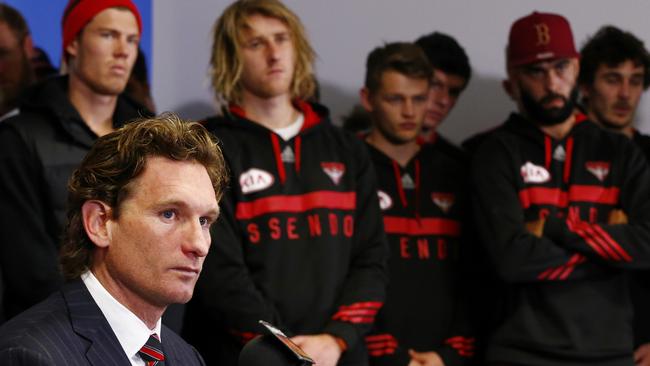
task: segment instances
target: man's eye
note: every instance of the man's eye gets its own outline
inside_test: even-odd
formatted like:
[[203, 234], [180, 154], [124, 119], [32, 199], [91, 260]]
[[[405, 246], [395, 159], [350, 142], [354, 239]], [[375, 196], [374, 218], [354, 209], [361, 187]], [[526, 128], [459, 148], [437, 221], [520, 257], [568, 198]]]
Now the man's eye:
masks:
[[205, 227], [206, 226], [210, 226], [211, 222], [207, 217], [203, 217], [199, 218], [200, 225]]
[[166, 219], [171, 219], [175, 217], [175, 212], [172, 210], [166, 210], [162, 212], [162, 216]]

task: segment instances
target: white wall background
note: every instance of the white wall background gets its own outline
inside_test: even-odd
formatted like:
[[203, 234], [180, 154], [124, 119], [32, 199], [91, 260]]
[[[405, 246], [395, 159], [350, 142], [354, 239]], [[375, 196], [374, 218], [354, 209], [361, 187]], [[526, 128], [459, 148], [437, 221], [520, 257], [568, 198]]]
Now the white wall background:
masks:
[[[504, 64], [504, 51], [510, 25], [514, 20], [535, 10], [560, 13], [570, 20], [578, 47], [603, 24], [612, 24], [635, 34], [650, 46], [650, 3], [646, 0], [571, 0], [335, 0], [284, 0], [286, 4], [298, 14], [307, 28], [313, 46], [318, 54], [317, 74], [321, 84], [321, 100], [329, 107], [336, 122], [358, 101], [357, 91], [363, 83], [365, 59], [368, 52], [383, 42], [411, 41], [423, 34], [438, 30], [454, 36], [468, 52], [474, 73], [468, 88], [441, 130], [453, 140], [458, 142], [472, 134], [500, 123], [514, 107], [501, 88], [501, 80], [505, 77]], [[155, 0], [153, 4], [153, 95], [159, 111], [172, 110], [187, 118], [201, 118], [214, 113], [214, 105], [206, 74], [211, 44], [211, 28], [230, 0]], [[644, 97], [637, 118], [637, 125], [641, 131], [650, 133], [650, 108], [650, 98]]]

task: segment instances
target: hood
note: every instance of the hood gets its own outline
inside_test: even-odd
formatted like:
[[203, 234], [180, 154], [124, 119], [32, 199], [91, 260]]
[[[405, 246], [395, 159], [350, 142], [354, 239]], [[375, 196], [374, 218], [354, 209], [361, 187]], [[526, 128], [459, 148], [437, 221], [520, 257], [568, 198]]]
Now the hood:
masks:
[[562, 140], [557, 140], [544, 133], [539, 127], [535, 125], [518, 113], [512, 113], [504, 125], [504, 129], [522, 137], [526, 139], [531, 143], [543, 146], [544, 152], [544, 167], [549, 170], [554, 159], [563, 162], [563, 181], [568, 184], [569, 180], [574, 148], [574, 137], [581, 134], [586, 133], [589, 126], [592, 122], [589, 122], [583, 113], [579, 112], [575, 114], [575, 123], [569, 133]]
[[[49, 78], [28, 88], [21, 98], [20, 113], [34, 113], [52, 116], [63, 129], [78, 142], [88, 146], [92, 145], [96, 136], [87, 126], [76, 109], [71, 103], [68, 97], [68, 75], [63, 75]], [[113, 127], [118, 128], [130, 120], [140, 117], [152, 116], [151, 112], [131, 99], [121, 94], [118, 98], [113, 116]]]
[[[223, 111], [224, 115], [220, 117], [207, 119], [204, 123], [206, 128], [211, 131], [220, 126], [225, 126], [229, 128], [246, 130], [246, 133], [250, 133], [264, 135], [268, 136], [272, 147], [276, 165], [277, 173], [282, 184], [285, 183], [287, 175], [285, 165], [291, 165], [296, 173], [300, 175], [302, 155], [301, 153], [302, 147], [302, 137], [312, 133], [328, 123], [329, 125], [328, 111], [325, 107], [314, 103], [309, 103], [302, 101], [294, 101], [294, 106], [300, 110], [304, 116], [304, 123], [299, 133], [288, 141], [282, 139], [275, 132], [260, 124], [247, 118], [244, 109], [236, 105], [230, 105], [229, 108]], [[291, 153], [283, 158], [283, 153], [288, 146]]]
[[[261, 124], [247, 118], [243, 108], [235, 104], [231, 104], [226, 108], [222, 108], [222, 115], [218, 117], [207, 118], [204, 123], [209, 130], [214, 126], [227, 126], [231, 128], [240, 128], [248, 130], [252, 133], [266, 134], [274, 132]], [[307, 134], [321, 126], [330, 123], [328, 110], [325, 106], [315, 103], [310, 103], [298, 100], [294, 102], [294, 106], [304, 114], [305, 119], [299, 135]]]

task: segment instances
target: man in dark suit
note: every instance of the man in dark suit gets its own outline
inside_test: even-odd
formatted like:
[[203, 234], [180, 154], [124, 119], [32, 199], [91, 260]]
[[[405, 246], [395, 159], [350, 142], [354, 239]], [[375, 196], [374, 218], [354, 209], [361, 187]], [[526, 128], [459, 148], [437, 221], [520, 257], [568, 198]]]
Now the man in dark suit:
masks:
[[200, 355], [172, 331], [161, 324], [161, 316], [169, 304], [187, 302], [191, 297], [211, 241], [209, 228], [219, 214], [218, 202], [226, 179], [223, 158], [215, 142], [200, 124], [184, 122], [171, 113], [160, 117], [132, 122], [114, 132], [99, 138], [70, 180], [66, 229], [60, 259], [63, 275], [67, 281], [63, 288], [44, 301], [6, 323], [0, 330], [0, 364], [8, 365], [204, 365]]

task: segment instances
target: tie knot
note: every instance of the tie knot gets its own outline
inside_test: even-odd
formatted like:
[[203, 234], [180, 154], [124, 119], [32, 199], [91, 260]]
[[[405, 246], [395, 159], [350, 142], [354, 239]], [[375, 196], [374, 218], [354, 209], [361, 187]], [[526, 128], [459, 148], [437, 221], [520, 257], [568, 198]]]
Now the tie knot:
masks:
[[149, 338], [146, 343], [142, 347], [138, 353], [142, 359], [146, 362], [147, 366], [163, 366], [164, 364], [165, 357], [163, 353], [161, 343], [158, 335], [154, 333]]

